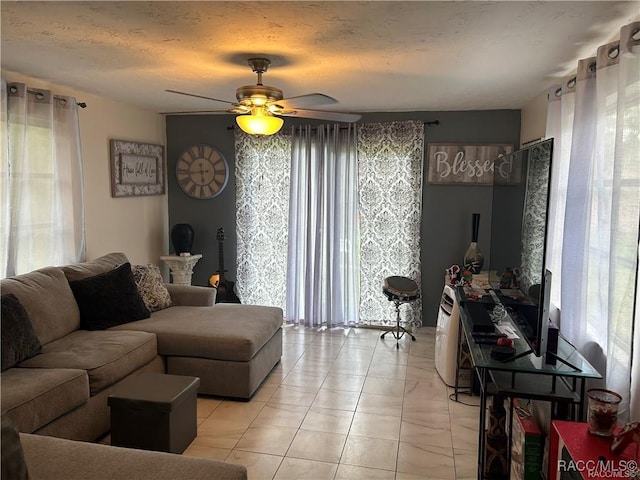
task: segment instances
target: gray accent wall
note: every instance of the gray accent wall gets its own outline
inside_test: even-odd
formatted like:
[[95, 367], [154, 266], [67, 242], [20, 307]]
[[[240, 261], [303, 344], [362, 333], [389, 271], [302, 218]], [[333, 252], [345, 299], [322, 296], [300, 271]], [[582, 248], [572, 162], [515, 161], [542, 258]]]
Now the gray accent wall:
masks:
[[[217, 229], [223, 227], [226, 239], [224, 243], [224, 262], [228, 280], [235, 280], [236, 251], [235, 210], [235, 172], [234, 131], [227, 128], [235, 123], [233, 115], [221, 115], [201, 115], [167, 116], [166, 125], [167, 144], [168, 202], [169, 230], [177, 223], [188, 223], [194, 228], [194, 243], [192, 253], [204, 255], [195, 266], [192, 281], [193, 285], [207, 286], [210, 276], [218, 271], [218, 243], [216, 239]], [[175, 173], [177, 159], [184, 150], [195, 144], [206, 144], [217, 148], [226, 159], [229, 170], [229, 178], [226, 188], [216, 197], [205, 200], [193, 198], [185, 194], [177, 182]], [[168, 232], [170, 253], [175, 253]]]
[[[227, 237], [223, 247], [228, 279], [235, 280], [235, 247], [236, 243], [235, 212], [234, 143], [233, 135], [234, 115], [209, 115], [168, 116], [166, 125], [169, 214], [169, 228], [177, 223], [190, 223], [195, 230], [194, 253], [202, 253], [203, 257], [194, 268], [193, 285], [207, 285], [208, 277], [218, 270], [218, 245], [215, 232], [222, 226]], [[461, 264], [471, 239], [471, 215], [476, 212], [481, 214], [478, 244], [485, 255], [485, 265], [489, 265], [493, 188], [489, 186], [429, 185], [425, 177], [423, 191], [422, 252], [423, 325], [435, 326], [444, 280], [445, 269], [455, 263]], [[520, 110], [498, 110], [494, 111], [410, 112], [365, 113], [361, 121], [366, 123], [407, 120], [440, 121], [439, 125], [425, 125], [425, 148], [430, 143], [490, 144], [495, 143], [512, 144], [515, 150], [519, 148], [520, 128]], [[226, 188], [219, 196], [208, 200], [197, 200], [186, 195], [177, 184], [175, 177], [176, 158], [188, 147], [199, 142], [219, 148], [229, 164], [230, 177]], [[302, 119], [286, 118], [285, 124], [317, 123]], [[389, 314], [391, 320], [395, 311], [390, 303]]]

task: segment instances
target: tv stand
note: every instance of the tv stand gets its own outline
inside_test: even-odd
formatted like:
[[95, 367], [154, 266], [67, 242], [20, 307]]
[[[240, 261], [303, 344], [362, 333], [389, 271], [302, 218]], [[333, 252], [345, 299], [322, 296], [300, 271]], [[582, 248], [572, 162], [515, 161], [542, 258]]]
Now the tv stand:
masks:
[[501, 323], [509, 323], [519, 336], [514, 342], [516, 350], [522, 352], [505, 361], [497, 360], [491, 357], [491, 345], [480, 344], [475, 342], [473, 337], [474, 327], [473, 311], [477, 309], [467, 307], [471, 300], [467, 300], [460, 305], [460, 323], [458, 343], [458, 365], [461, 365], [461, 345], [467, 344], [472, 368], [480, 382], [480, 401], [478, 451], [478, 479], [486, 478], [485, 460], [487, 453], [486, 430], [488, 398], [494, 396], [508, 399], [523, 398], [548, 401], [557, 404], [574, 405], [572, 409], [574, 420], [582, 421], [586, 418], [585, 407], [585, 387], [587, 379], [602, 379], [601, 375], [572, 345], [561, 337], [558, 338], [557, 354], [547, 353], [558, 360], [555, 365], [547, 364], [542, 357], [535, 356], [519, 326], [507, 315]]
[[503, 360], [504, 363], [508, 363], [524, 357], [534, 353], [533, 349], [529, 349], [527, 350], [522, 352], [507, 359]]
[[557, 360], [569, 367], [574, 369], [575, 371], [579, 372], [583, 371], [580, 368], [574, 365], [563, 358], [552, 352], [548, 351], [545, 355], [550, 355], [554, 357]]
[[[578, 367], [569, 362], [563, 358], [552, 352], [548, 351], [545, 355], [550, 355], [554, 357], [558, 361], [573, 369], [577, 372], [583, 371]], [[524, 357], [536, 353], [531, 349], [522, 352], [507, 359], [503, 360], [503, 363], [508, 363]]]

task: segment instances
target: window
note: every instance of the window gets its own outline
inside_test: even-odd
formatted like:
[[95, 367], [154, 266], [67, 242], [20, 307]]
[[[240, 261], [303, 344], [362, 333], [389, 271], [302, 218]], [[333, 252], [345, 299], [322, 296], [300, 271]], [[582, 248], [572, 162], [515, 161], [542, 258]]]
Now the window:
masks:
[[14, 83], [8, 84], [2, 80], [2, 135], [7, 141], [3, 148], [0, 168], [2, 212], [1, 236], [2, 248], [0, 252], [2, 277], [24, 273], [43, 266], [76, 262], [84, 258], [84, 223], [82, 203], [82, 171], [77, 106], [74, 98], [57, 96], [48, 91], [29, 89], [24, 84]]

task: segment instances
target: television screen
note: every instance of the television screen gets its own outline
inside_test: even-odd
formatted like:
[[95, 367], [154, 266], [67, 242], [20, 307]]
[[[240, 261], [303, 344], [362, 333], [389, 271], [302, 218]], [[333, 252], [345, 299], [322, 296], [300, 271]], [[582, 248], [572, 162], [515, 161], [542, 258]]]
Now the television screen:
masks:
[[532, 350], [538, 357], [546, 352], [546, 334], [548, 322], [550, 271], [547, 278], [545, 271], [547, 229], [553, 138], [512, 153], [511, 158], [514, 163], [519, 162], [522, 178], [518, 184], [494, 184], [492, 210], [490, 260], [491, 282], [529, 342]]

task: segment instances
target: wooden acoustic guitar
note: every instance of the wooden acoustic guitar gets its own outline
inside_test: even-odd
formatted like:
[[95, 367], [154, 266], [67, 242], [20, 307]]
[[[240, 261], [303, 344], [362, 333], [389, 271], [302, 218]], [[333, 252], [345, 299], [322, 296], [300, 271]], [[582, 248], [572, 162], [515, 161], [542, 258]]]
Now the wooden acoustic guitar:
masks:
[[224, 268], [224, 243], [225, 237], [223, 228], [222, 227], [217, 230], [216, 238], [218, 242], [219, 250], [219, 268], [218, 272], [209, 278], [209, 284], [217, 289], [216, 299], [216, 303], [241, 303], [240, 300], [234, 292], [234, 282], [226, 279], [224, 273], [226, 271]]

